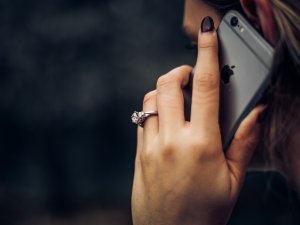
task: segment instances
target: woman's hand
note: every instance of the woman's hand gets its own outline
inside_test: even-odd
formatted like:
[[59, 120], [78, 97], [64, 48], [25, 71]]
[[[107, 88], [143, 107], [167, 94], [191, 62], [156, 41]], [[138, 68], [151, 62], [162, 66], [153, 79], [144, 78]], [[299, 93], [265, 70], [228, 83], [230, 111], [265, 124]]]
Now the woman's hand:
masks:
[[143, 111], [158, 110], [158, 116], [149, 117], [145, 123], [144, 128], [138, 128], [138, 139], [132, 199], [132, 208], [133, 224], [138, 225], [184, 225], [203, 224], [208, 225], [225, 224], [234, 206], [240, 191], [248, 164], [258, 140], [259, 130], [258, 116], [263, 110], [262, 106], [254, 109], [242, 123], [236, 133], [231, 145], [226, 153], [223, 152], [218, 120], [219, 106], [219, 80], [218, 47], [217, 35], [214, 29], [205, 29], [209, 32], [199, 32], [198, 41], [198, 57], [194, 76], [191, 115], [190, 122], [185, 121], [184, 113], [182, 88], [188, 83], [190, 73], [192, 68], [188, 66], [179, 67], [160, 77], [157, 83], [157, 90], [147, 94], [144, 99]]

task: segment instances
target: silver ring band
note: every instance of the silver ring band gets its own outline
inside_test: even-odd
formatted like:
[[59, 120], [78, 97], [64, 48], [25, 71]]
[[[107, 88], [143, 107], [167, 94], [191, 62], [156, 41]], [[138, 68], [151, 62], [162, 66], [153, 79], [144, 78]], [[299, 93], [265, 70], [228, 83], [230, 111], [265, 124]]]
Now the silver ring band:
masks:
[[147, 118], [154, 115], [158, 115], [158, 112], [156, 111], [151, 111], [145, 112], [141, 111], [141, 112], [134, 111], [134, 112], [131, 117], [133, 123], [138, 125], [142, 127], [144, 126], [144, 123]]

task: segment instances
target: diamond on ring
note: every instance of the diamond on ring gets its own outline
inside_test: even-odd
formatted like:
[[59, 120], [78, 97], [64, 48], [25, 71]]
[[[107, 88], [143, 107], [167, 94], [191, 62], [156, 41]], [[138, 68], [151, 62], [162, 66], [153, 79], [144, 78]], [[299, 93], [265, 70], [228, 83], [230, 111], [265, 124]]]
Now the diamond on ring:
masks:
[[142, 127], [143, 127], [145, 120], [150, 116], [159, 114], [156, 112], [158, 111], [142, 112], [144, 111], [139, 112], [135, 111], [134, 112], [131, 117], [133, 123], [138, 125]]

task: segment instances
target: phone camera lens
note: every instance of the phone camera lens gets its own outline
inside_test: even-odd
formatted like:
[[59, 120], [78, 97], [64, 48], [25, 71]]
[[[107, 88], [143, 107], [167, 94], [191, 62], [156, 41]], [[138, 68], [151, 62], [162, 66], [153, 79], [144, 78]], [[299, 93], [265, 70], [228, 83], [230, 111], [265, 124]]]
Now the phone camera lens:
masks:
[[238, 22], [238, 18], [234, 16], [235, 17], [232, 17], [230, 22], [233, 27], [237, 26], [239, 21]]

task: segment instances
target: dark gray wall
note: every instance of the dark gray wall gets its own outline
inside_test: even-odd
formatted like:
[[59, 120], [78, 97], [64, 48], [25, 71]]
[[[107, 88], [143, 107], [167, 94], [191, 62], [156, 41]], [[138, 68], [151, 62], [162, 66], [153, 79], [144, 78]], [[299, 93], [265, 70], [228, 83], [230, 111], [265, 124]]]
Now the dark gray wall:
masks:
[[135, 149], [135, 126], [131, 124], [130, 117], [133, 110], [140, 110], [144, 94], [154, 88], [158, 76], [179, 65], [193, 62], [194, 53], [183, 48], [187, 42], [180, 30], [181, 26], [183, 2], [178, 0], [105, 0], [30, 0], [24, 1], [0, 0], [0, 204], [2, 213], [11, 210], [23, 212], [39, 209], [63, 211], [88, 205], [110, 206], [119, 205], [129, 205]]

